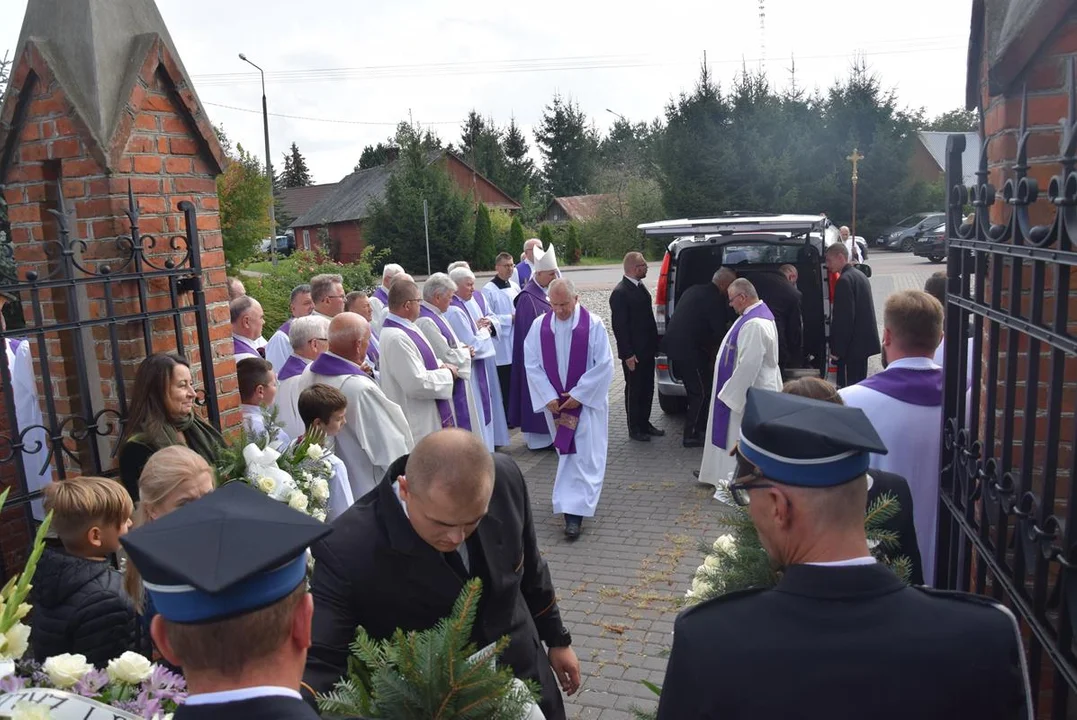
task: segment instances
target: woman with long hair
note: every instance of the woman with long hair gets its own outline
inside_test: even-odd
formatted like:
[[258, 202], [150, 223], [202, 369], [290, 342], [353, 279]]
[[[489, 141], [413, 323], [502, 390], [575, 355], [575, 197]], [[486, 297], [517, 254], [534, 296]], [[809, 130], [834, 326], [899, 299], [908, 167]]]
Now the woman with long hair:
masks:
[[[133, 519], [133, 529], [155, 520], [211, 492], [215, 486], [215, 476], [212, 468], [202, 456], [190, 449], [179, 445], [174, 445], [157, 451], [146, 462], [138, 481], [139, 500]], [[128, 559], [125, 570], [125, 588], [147, 625], [155, 611], [146, 605], [141, 576], [134, 564]]]
[[220, 432], [193, 411], [196, 394], [188, 361], [179, 355], [158, 353], [148, 356], [139, 367], [135, 379], [131, 403], [119, 452], [120, 479], [136, 502], [140, 499], [139, 480], [147, 461], [156, 451], [175, 445], [186, 446], [203, 458], [211, 466], [215, 465], [223, 440]]

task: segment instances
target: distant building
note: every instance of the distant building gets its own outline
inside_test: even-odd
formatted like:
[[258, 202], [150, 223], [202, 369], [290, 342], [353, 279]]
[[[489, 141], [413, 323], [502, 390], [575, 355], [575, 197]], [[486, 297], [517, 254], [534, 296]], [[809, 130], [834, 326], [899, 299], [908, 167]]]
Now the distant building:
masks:
[[[281, 191], [277, 198], [278, 210], [293, 218], [298, 218], [304, 215], [317, 203], [337, 189], [340, 183], [326, 183], [302, 187], [288, 188]], [[310, 250], [311, 246], [303, 244], [301, 238], [297, 243], [298, 249]]]
[[[933, 183], [940, 178], [944, 171], [946, 159], [946, 143], [949, 136], [956, 133], [929, 131], [919, 131], [917, 135], [917, 139], [910, 162], [910, 169], [914, 178]], [[962, 164], [965, 186], [975, 185], [975, 173], [978, 166], [981, 146], [979, 135], [975, 132], [965, 132], [966, 145], [962, 158]]]
[[[319, 229], [325, 228], [336, 251], [336, 259], [344, 263], [359, 260], [366, 243], [363, 237], [363, 221], [369, 216], [371, 205], [374, 201], [384, 200], [388, 181], [396, 166], [394, 161], [383, 165], [353, 172], [336, 184], [295, 189], [312, 191], [316, 188], [325, 188], [290, 226], [294, 230], [297, 247], [301, 249], [317, 246]], [[426, 157], [428, 165], [439, 164], [462, 194], [474, 194], [475, 199], [490, 208], [516, 212], [522, 207], [515, 200], [451, 151], [443, 149], [429, 152]], [[298, 204], [319, 193], [300, 193], [292, 200]]]
[[553, 198], [540, 218], [541, 222], [556, 224], [571, 222], [585, 222], [595, 219], [604, 208], [614, 205], [617, 201], [617, 194], [593, 194], [592, 195], [570, 196]]

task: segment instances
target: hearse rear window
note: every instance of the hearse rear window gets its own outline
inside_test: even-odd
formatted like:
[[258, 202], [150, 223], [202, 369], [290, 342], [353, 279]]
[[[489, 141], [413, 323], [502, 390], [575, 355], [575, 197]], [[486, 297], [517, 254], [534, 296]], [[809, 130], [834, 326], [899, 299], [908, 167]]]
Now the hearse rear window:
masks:
[[722, 265], [731, 266], [744, 263], [753, 264], [795, 264], [798, 260], [798, 253], [801, 247], [799, 244], [787, 244], [783, 245], [753, 243], [738, 245], [724, 245]]

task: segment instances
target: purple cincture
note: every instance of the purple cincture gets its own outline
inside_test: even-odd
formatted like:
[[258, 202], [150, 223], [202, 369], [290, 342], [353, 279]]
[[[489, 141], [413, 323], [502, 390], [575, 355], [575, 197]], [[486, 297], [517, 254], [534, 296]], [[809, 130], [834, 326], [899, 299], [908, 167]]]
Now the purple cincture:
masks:
[[[385, 321], [382, 327], [392, 327], [403, 331], [412, 341], [416, 346], [423, 360], [427, 370], [436, 370], [440, 367], [438, 361], [425, 337], [420, 333], [400, 323], [389, 316]], [[453, 408], [447, 400], [437, 399], [435, 402], [438, 410], [442, 429], [454, 427]]]
[[[774, 316], [765, 303], [761, 303], [745, 312], [732, 327], [727, 337], [723, 355], [719, 359], [716, 372], [717, 378], [716, 388], [720, 390], [724, 384], [731, 376], [736, 365], [737, 349], [736, 345], [740, 330], [749, 319], [761, 319], [774, 321]], [[717, 392], [713, 400], [712, 429], [711, 442], [718, 447], [729, 450], [726, 446], [731, 413], [731, 409], [717, 397]]]
[[[566, 381], [562, 386], [559, 372], [554, 333], [552, 327], [553, 313], [547, 313], [541, 322], [540, 329], [541, 349], [544, 368], [547, 378], [563, 403], [565, 395], [575, 387], [586, 370], [589, 342], [590, 316], [587, 310], [581, 306], [579, 320], [571, 335]], [[582, 406], [571, 410], [565, 410], [554, 415], [556, 431], [553, 444], [560, 454], [576, 454], [576, 447], [574, 441], [576, 425], [582, 412]], [[569, 425], [557, 425], [556, 421], [565, 414], [575, 420]]]
[[277, 374], [277, 381], [281, 382], [297, 375], [301, 374], [307, 365], [298, 355], [291, 354]]
[[516, 310], [514, 324], [513, 346], [508, 415], [508, 424], [513, 427], [519, 427], [525, 432], [539, 434], [547, 434], [549, 430], [544, 413], [533, 412], [524, 359], [524, 347], [525, 341], [535, 319], [550, 311], [551, 307], [544, 290], [533, 281], [528, 282], [516, 299]]
[[[488, 420], [492, 419], [491, 408], [490, 390], [485, 363], [487, 358], [481, 359], [473, 359], [473, 372], [478, 369], [478, 379], [484, 416]], [[454, 295], [451, 301], [452, 304], [460, 309], [469, 322], [473, 333], [477, 333], [478, 329], [476, 324], [469, 311], [465, 302], [460, 298]]]
[[868, 388], [908, 404], [927, 407], [937, 407], [943, 404], [944, 371], [940, 368], [918, 369], [899, 367], [887, 369], [860, 382], [859, 386]]
[[[455, 378], [453, 384], [453, 404], [457, 424], [461, 429], [472, 430], [472, 425], [468, 406], [466, 381], [461, 378]], [[456, 341], [450, 327], [440, 315], [424, 305], [420, 308], [420, 315], [432, 320], [451, 348], [456, 346]]]

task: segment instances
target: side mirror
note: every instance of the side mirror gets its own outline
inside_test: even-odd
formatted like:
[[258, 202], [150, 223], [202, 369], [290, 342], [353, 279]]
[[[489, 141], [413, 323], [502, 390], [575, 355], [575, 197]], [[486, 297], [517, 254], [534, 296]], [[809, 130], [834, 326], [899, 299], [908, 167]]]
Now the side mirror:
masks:
[[872, 275], [872, 270], [870, 266], [864, 263], [858, 263], [855, 267], [861, 271], [864, 275], [870, 278]]

